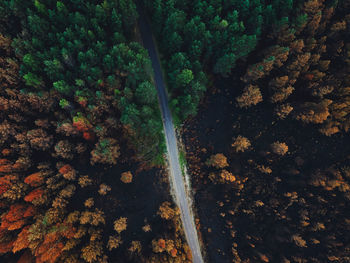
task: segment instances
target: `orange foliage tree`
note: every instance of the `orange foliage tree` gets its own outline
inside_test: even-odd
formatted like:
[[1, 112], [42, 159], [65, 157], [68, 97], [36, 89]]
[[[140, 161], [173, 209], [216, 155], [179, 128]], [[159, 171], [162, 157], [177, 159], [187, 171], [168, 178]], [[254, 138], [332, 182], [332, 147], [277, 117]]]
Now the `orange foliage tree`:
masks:
[[39, 189], [36, 189], [32, 191], [27, 195], [24, 198], [24, 200], [28, 202], [32, 202], [34, 203], [40, 200], [44, 195], [45, 191], [43, 189], [37, 188]]
[[63, 176], [65, 179], [70, 180], [74, 180], [76, 177], [76, 172], [75, 170], [71, 165], [67, 164], [65, 165], [63, 165], [59, 170], [59, 171]]
[[19, 234], [16, 240], [13, 245], [12, 252], [15, 253], [23, 249], [28, 248], [30, 242], [28, 238], [29, 234], [29, 226], [25, 226]]
[[0, 228], [0, 230], [2, 229], [13, 230], [21, 228], [25, 223], [26, 222], [24, 216], [24, 215], [28, 208], [29, 207], [23, 204], [14, 204], [10, 206], [10, 210], [6, 213], [2, 215], [2, 220]]
[[27, 184], [28, 184], [33, 187], [37, 187], [41, 185], [42, 183], [43, 185], [44, 179], [41, 172], [37, 172], [35, 173], [30, 175], [25, 178], [24, 182]]
[[17, 176], [11, 175], [6, 175], [2, 177], [0, 177], [0, 195], [7, 191], [8, 190], [15, 180], [17, 180]]
[[159, 208], [158, 213], [163, 219], [169, 220], [173, 218], [176, 214], [176, 210], [171, 208], [170, 205], [171, 205], [170, 202], [163, 202]]

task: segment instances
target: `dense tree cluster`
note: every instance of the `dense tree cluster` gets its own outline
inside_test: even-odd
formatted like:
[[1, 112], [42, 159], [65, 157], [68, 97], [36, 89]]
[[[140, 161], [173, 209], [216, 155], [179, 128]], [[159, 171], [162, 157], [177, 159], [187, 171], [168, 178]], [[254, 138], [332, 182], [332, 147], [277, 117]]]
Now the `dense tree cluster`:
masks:
[[[45, 78], [43, 87], [28, 87], [27, 79], [22, 80], [19, 70], [24, 73], [25, 69], [19, 66], [22, 56], [17, 57], [11, 47], [12, 40], [8, 37], [0, 34], [0, 79], [2, 87], [0, 91], [0, 261], [24, 263], [88, 262], [92, 263], [114, 261], [120, 256], [124, 262], [129, 262], [128, 256], [144, 260], [151, 256], [158, 257], [157, 253], [152, 251], [151, 242], [152, 236], [164, 235], [184, 246], [181, 235], [173, 233], [169, 230], [163, 231], [165, 227], [180, 227], [180, 223], [171, 221], [164, 226], [159, 222], [152, 222], [153, 233], [148, 233], [149, 246], [142, 235], [139, 240], [133, 240], [115, 254], [110, 254], [109, 251], [123, 246], [123, 240], [128, 238], [126, 226], [125, 208], [129, 204], [115, 201], [119, 193], [118, 187], [124, 183], [114, 179], [114, 186], [107, 185], [106, 167], [111, 165], [127, 167], [127, 172], [131, 167], [131, 158], [136, 155], [129, 148], [122, 130], [125, 125], [120, 120], [116, 110], [123, 96], [118, 100], [115, 86], [103, 85], [96, 89], [96, 95], [86, 96], [84, 100], [74, 101], [76, 97], [62, 94], [60, 90], [50, 87], [51, 79], [43, 73], [33, 72]], [[45, 21], [47, 13], [53, 13], [38, 1], [34, 1], [35, 7], [41, 10], [37, 15]], [[126, 88], [124, 73], [115, 73], [121, 83], [117, 86]], [[113, 216], [122, 219], [115, 224], [118, 234], [109, 236], [113, 227]], [[16, 40], [15, 47], [24, 42], [30, 32], [25, 30], [22, 37]], [[131, 182], [133, 176], [130, 171], [124, 174], [125, 182]], [[124, 170], [118, 169], [113, 173], [114, 178], [119, 178]], [[60, 73], [73, 74], [75, 69], [66, 69]], [[84, 86], [84, 93], [93, 90], [93, 86]], [[32, 11], [29, 7], [17, 15]], [[40, 53], [34, 47], [26, 51]], [[144, 60], [143, 51], [136, 57]], [[130, 52], [129, 47], [125, 45], [125, 52]], [[64, 8], [58, 1], [57, 8]], [[172, 251], [173, 259], [178, 254]], [[23, 47], [16, 47], [20, 50], [27, 50]], [[24, 2], [31, 6], [33, 2]], [[17, 1], [10, 1], [11, 6]], [[81, 8], [89, 6], [84, 4]]]
[[188, 263], [192, 262], [192, 255], [189, 246], [185, 243], [179, 238], [182, 232], [181, 225], [180, 211], [169, 202], [163, 202], [159, 208], [158, 214], [162, 219], [167, 221], [167, 224], [171, 222], [170, 226], [172, 231], [175, 235], [175, 238], [171, 238], [170, 236], [160, 236], [157, 238], [152, 240], [151, 244], [152, 246], [152, 250], [155, 254], [150, 259], [145, 262], [149, 263], [158, 262], [170, 263], [174, 263], [181, 262]]
[[[44, 91], [38, 94], [19, 91], [20, 83], [17, 66], [10, 69], [5, 64], [1, 63], [2, 77], [7, 80], [3, 82], [4, 86], [0, 93], [0, 128], [2, 136], [0, 143], [1, 151], [0, 180], [1, 224], [0, 228], [1, 254], [10, 252], [23, 254], [19, 262], [31, 262], [35, 257], [35, 262], [77, 262], [79, 258], [79, 246], [82, 250], [83, 258], [90, 262], [86, 253], [82, 237], [95, 235], [98, 224], [105, 224], [104, 213], [99, 210], [86, 211], [82, 213], [78, 211], [68, 213], [67, 206], [79, 187], [77, 183], [79, 174], [70, 163], [78, 158], [83, 158], [84, 153], [87, 153], [88, 147], [78, 147], [87, 143], [76, 127], [70, 125], [70, 132], [61, 134], [60, 126], [64, 117], [57, 102], [58, 94], [54, 91]], [[18, 64], [10, 49], [10, 40], [1, 35], [0, 53], [5, 55], [0, 59], [12, 65]], [[95, 240], [101, 240], [100, 236]]]
[[[272, 35], [276, 44], [259, 52], [262, 60], [249, 66], [242, 80], [246, 85], [241, 96], [237, 98], [239, 106], [250, 106], [262, 101], [263, 97], [275, 105], [275, 111], [277, 116], [281, 119], [285, 119], [289, 114], [296, 119], [306, 123], [317, 124], [321, 133], [329, 136], [350, 129], [349, 108], [350, 98], [348, 74], [349, 70], [349, 32], [350, 20], [348, 12], [349, 5], [348, 1], [323, 1], [305, 1], [300, 11], [305, 19], [298, 25], [285, 25]], [[257, 92], [248, 92], [254, 86]]]
[[[20, 21], [22, 30], [15, 36], [14, 45], [17, 56], [21, 57], [22, 62], [20, 72], [27, 87], [22, 91], [37, 93], [54, 90], [58, 92], [59, 105], [64, 109], [71, 122], [81, 133], [86, 140], [95, 141], [96, 135], [105, 133], [108, 128], [117, 124], [122, 124], [126, 133], [138, 152], [147, 159], [157, 158], [163, 151], [162, 126], [155, 88], [148, 73], [151, 67], [147, 52], [136, 42], [129, 41], [132, 37], [137, 17], [136, 9], [133, 2], [124, 0], [114, 1], [109, 0], [103, 1], [24, 1], [20, 0], [10, 1], [1, 1], [0, 8], [0, 14], [5, 22], [9, 24], [14, 21]], [[104, 159], [103, 163], [112, 164], [116, 162], [101, 155], [101, 151], [111, 151], [117, 157], [117, 149], [107, 145], [115, 144], [110, 140], [98, 142], [96, 155], [97, 160]], [[57, 145], [58, 153], [67, 157], [72, 156], [64, 141]], [[62, 131], [67, 132], [72, 131], [69, 125], [64, 121]], [[112, 114], [103, 114], [107, 110], [111, 110]], [[36, 133], [32, 136], [40, 136], [44, 134]], [[103, 124], [103, 118], [108, 122]]]
[[[256, 46], [259, 39], [266, 30], [274, 29], [292, 22], [289, 18], [293, 10], [297, 8], [299, 3], [304, 1], [293, 0], [283, 1], [277, 0], [268, 2], [259, 0], [248, 1], [234, 0], [226, 1], [216, 0], [204, 1], [200, 0], [192, 1], [164, 1], [160, 0], [154, 1], [145, 1], [151, 15], [154, 29], [159, 40], [160, 50], [166, 60], [165, 67], [172, 100], [172, 107], [176, 114], [183, 120], [190, 115], [194, 115], [197, 111], [197, 106], [208, 84], [206, 71], [219, 73], [225, 76], [231, 72], [239, 58], [247, 56]], [[297, 23], [300, 19], [292, 23]]]

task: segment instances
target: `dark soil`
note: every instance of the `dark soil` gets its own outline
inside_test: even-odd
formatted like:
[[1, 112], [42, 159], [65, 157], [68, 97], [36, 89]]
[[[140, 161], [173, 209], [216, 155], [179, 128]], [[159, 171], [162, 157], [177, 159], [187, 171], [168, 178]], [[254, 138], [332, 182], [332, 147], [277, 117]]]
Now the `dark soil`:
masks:
[[[212, 88], [208, 91], [197, 116], [186, 123], [183, 128], [184, 143], [187, 149], [187, 161], [189, 165], [189, 172], [192, 176], [192, 185], [196, 193], [195, 197], [196, 207], [201, 226], [202, 237], [205, 244], [208, 262], [232, 262], [232, 254], [231, 249], [234, 242], [227, 224], [228, 219], [235, 222], [232, 230], [236, 231], [236, 241], [241, 239], [239, 246], [239, 255], [246, 254], [241, 258], [250, 258], [249, 254], [254, 248], [249, 247], [245, 239], [245, 234], [254, 233], [263, 238], [263, 250], [268, 252], [275, 262], [281, 262], [284, 253], [293, 255], [293, 249], [288, 245], [284, 247], [277, 247], [274, 239], [276, 235], [283, 235], [283, 229], [289, 228], [285, 224], [280, 226], [271, 218], [265, 214], [255, 221], [260, 223], [261, 228], [250, 224], [243, 215], [228, 215], [228, 210], [233, 210], [243, 202], [249, 210], [249, 201], [245, 202], [244, 198], [249, 198], [250, 194], [261, 193], [260, 198], [263, 202], [268, 202], [273, 194], [279, 199], [282, 193], [296, 191], [307, 194], [306, 184], [311, 173], [317, 169], [326, 169], [333, 165], [343, 166], [350, 163], [349, 135], [337, 134], [331, 137], [324, 136], [318, 131], [316, 126], [303, 124], [289, 117], [285, 120], [279, 121], [274, 117], [272, 104], [263, 102], [247, 110], [238, 108], [235, 104], [235, 99], [241, 92], [242, 88], [238, 77], [231, 79], [216, 79]], [[231, 186], [214, 184], [207, 178], [211, 169], [204, 164], [211, 154], [223, 153], [228, 159], [230, 165], [229, 170], [234, 174], [240, 176], [251, 174], [241, 195]], [[275, 162], [266, 157], [266, 152], [270, 150], [270, 144], [276, 141], [285, 142], [289, 147], [289, 154]], [[239, 135], [246, 137], [251, 141], [253, 149], [247, 152], [238, 154], [234, 152], [231, 146], [233, 139]], [[252, 174], [248, 159], [260, 164], [272, 165], [273, 176], [266, 180], [266, 175]], [[310, 249], [304, 252], [314, 255], [321, 254], [322, 249]], [[302, 167], [296, 167], [295, 158], [301, 158], [304, 162]], [[299, 174], [290, 174], [297, 168]], [[265, 201], [264, 192], [269, 192]], [[287, 232], [294, 232], [292, 227]], [[277, 185], [276, 179], [281, 180]], [[222, 207], [218, 203], [223, 202]]]

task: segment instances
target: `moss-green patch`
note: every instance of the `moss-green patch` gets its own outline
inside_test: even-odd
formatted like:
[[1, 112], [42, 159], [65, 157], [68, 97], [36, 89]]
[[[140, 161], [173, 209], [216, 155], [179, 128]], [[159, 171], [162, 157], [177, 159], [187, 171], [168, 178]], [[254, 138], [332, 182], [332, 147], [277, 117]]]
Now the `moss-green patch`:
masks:
[[186, 157], [186, 153], [182, 150], [180, 150], [179, 153], [179, 160], [181, 169], [182, 175], [185, 175], [185, 168], [187, 165]]
[[163, 137], [158, 148], [159, 150], [150, 161], [151, 165], [156, 167], [165, 166], [165, 155], [166, 149], [165, 138]]

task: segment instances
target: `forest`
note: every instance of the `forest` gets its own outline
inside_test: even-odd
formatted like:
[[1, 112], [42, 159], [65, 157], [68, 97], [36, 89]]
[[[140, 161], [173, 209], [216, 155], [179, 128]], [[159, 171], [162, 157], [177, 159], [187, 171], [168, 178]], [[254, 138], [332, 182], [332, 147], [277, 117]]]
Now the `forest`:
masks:
[[182, 172], [187, 172], [192, 189], [195, 226], [199, 237], [205, 262], [278, 262], [287, 263], [350, 262], [350, 78], [350, 0], [125, 0], [1, 0], [0, 8], [0, 262], [13, 263], [108, 263], [192, 263], [192, 251], [187, 243], [181, 220], [181, 209], [175, 204], [169, 177], [166, 143], [151, 59], [143, 45], [139, 30], [137, 5], [144, 4], [152, 29], [168, 90], [169, 102], [180, 143], [179, 147]]
[[[131, 141], [140, 155], [151, 160], [157, 158], [158, 152], [162, 152], [162, 127], [156, 92], [148, 73], [150, 69], [150, 63], [147, 54], [140, 44], [134, 41], [133, 32], [137, 18], [136, 8], [133, 2], [127, 1], [96, 1], [43, 1], [28, 1], [15, 0], [1, 2], [1, 16], [5, 23], [18, 26], [18, 32], [8, 32], [14, 36], [13, 42], [14, 52], [22, 60], [19, 71], [25, 85], [21, 93], [32, 93], [37, 94], [56, 91], [60, 99], [59, 106], [65, 111], [66, 118], [62, 117], [62, 124], [69, 122], [74, 125], [78, 125], [88, 139], [94, 137], [103, 138], [105, 131], [113, 123], [123, 125]], [[103, 114], [104, 109], [115, 109], [119, 116], [111, 114]], [[106, 147], [111, 143], [105, 142]]]
[[196, 205], [209, 262], [348, 262], [350, 258], [350, 219], [349, 214], [350, 182], [350, 144], [349, 130], [350, 126], [349, 51], [350, 1], [322, 1], [310, 0], [298, 5], [300, 16], [306, 18], [301, 24], [284, 24], [276, 31], [270, 31], [265, 40], [261, 40], [256, 49], [244, 59], [237, 60], [236, 70], [227, 79], [216, 75], [201, 105], [197, 116], [186, 121], [183, 130], [193, 187], [196, 192]]
[[147, 53], [138, 40], [135, 32], [137, 15], [135, 3], [128, 1], [83, 1], [77, 0], [55, 1], [41, 1], [8, 0], [0, 2], [0, 148], [0, 261], [21, 263], [60, 262], [167, 262], [190, 262], [191, 254], [183, 236], [178, 211], [169, 195], [167, 176], [162, 168], [164, 148], [162, 126], [156, 91], [150, 74], [151, 68]]
[[210, 75], [219, 74], [227, 77], [235, 67], [238, 59], [245, 57], [256, 48], [259, 41], [269, 30], [276, 30], [285, 24], [301, 25], [306, 18], [303, 14], [296, 13], [298, 4], [304, 1], [294, 0], [275, 0], [271, 1], [251, 0], [231, 0], [227, 1], [215, 0], [205, 1], [201, 0], [191, 1], [187, 0], [183, 1], [145, 0], [151, 16], [155, 33], [159, 40], [159, 50], [163, 57], [173, 113], [181, 123], [188, 117], [196, 115], [198, 106], [208, 85], [211, 81]]

